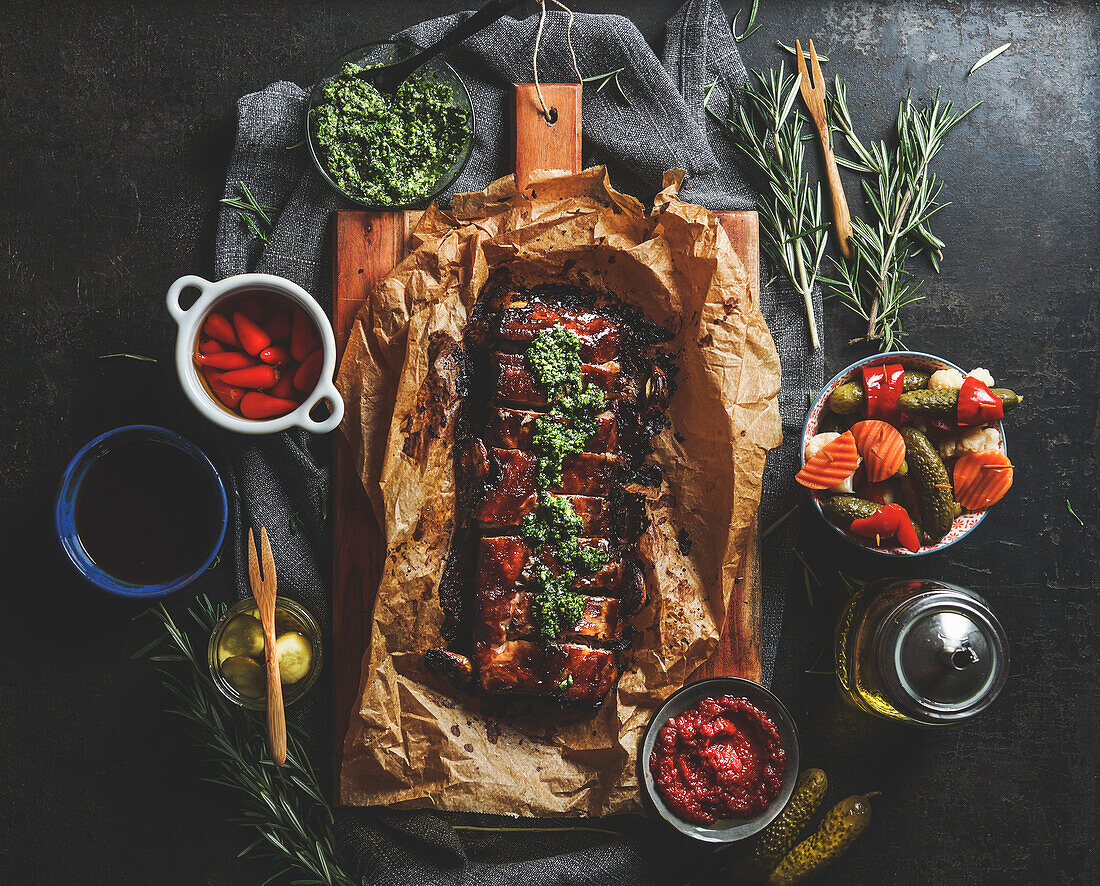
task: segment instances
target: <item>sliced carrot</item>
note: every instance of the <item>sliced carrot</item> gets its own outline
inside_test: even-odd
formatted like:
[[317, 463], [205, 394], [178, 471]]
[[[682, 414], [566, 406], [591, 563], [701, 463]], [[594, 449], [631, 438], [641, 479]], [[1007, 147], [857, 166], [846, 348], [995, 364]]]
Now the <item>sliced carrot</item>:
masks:
[[983, 451], [966, 453], [957, 460], [954, 468], [953, 477], [955, 496], [957, 501], [968, 510], [979, 510], [987, 508], [1001, 500], [1011, 486], [1013, 478], [1013, 468], [1007, 456], [996, 450]]
[[859, 455], [863, 458], [868, 481], [874, 483], [880, 482], [894, 476], [900, 468], [904, 460], [906, 452], [905, 443], [899, 432], [887, 422], [876, 420], [867, 420], [856, 423], [851, 429]]
[[858, 466], [859, 458], [853, 434], [849, 431], [828, 443], [808, 460], [796, 476], [796, 481], [808, 489], [817, 490], [831, 489], [852, 475]]

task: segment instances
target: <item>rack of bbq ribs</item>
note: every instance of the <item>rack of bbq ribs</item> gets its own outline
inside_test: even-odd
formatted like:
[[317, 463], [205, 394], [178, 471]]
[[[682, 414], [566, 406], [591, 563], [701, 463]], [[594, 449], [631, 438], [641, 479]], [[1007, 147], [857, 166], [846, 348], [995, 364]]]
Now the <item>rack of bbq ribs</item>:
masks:
[[659, 469], [647, 462], [653, 436], [664, 429], [676, 366], [659, 348], [672, 334], [604, 294], [567, 286], [518, 287], [505, 276], [491, 282], [473, 312], [457, 357], [464, 397], [456, 431], [455, 470], [457, 493], [456, 529], [439, 588], [447, 648], [428, 650], [425, 661], [434, 672], [463, 687], [474, 685], [492, 694], [532, 695], [569, 702], [598, 706], [621, 675], [633, 638], [629, 620], [646, 602], [643, 567], [635, 550], [646, 525], [644, 487], [659, 482]]

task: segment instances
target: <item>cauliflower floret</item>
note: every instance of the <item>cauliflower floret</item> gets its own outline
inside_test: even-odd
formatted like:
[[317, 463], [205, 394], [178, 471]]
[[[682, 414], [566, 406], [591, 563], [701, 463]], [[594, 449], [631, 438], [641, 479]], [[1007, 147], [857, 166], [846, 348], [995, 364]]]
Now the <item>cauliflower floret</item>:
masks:
[[993, 427], [976, 427], [963, 432], [959, 440], [956, 453], [960, 455], [966, 452], [975, 452], [991, 450], [996, 451], [1000, 449], [1001, 435], [998, 429]]
[[972, 377], [984, 383], [991, 388], [994, 386], [994, 380], [991, 374], [986, 369], [979, 367], [970, 372], [967, 377]]
[[928, 385], [929, 390], [947, 389], [952, 390], [956, 390], [960, 389], [963, 383], [963, 376], [958, 370], [946, 368], [935, 371], [931, 376]]
[[[829, 443], [842, 435], [836, 432], [824, 432], [814, 436], [807, 442], [805, 457], [807, 461], [815, 455]], [[839, 493], [853, 494], [854, 490], [852, 479], [853, 479], [854, 473], [828, 491]], [[857, 458], [857, 469], [862, 460]]]
[[946, 460], [953, 457], [958, 453], [959, 437], [955, 436], [949, 436], [941, 439], [936, 443], [936, 447], [941, 459]]
[[824, 432], [816, 435], [807, 442], [805, 456], [806, 460], [810, 459], [826, 445], [841, 436], [839, 432]]

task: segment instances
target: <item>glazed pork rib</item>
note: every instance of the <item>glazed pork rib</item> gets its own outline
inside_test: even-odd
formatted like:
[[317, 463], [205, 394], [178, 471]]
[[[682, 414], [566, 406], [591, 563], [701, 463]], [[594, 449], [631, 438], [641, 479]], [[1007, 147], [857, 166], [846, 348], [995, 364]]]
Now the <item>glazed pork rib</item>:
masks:
[[[474, 311], [463, 345], [471, 383], [461, 416], [455, 464], [459, 506], [452, 550], [439, 590], [451, 649], [430, 649], [425, 660], [434, 671], [463, 686], [475, 681], [489, 693], [539, 696], [597, 706], [619, 678], [632, 637], [629, 619], [645, 602], [644, 582], [635, 549], [644, 524], [642, 497], [624, 488], [640, 478], [652, 436], [665, 425], [669, 361], [653, 347], [668, 338], [668, 332], [596, 294], [565, 287], [518, 289], [506, 279], [491, 286]], [[575, 432], [565, 450], [554, 449], [557, 431]], [[556, 341], [558, 362], [545, 359], [547, 343]]]

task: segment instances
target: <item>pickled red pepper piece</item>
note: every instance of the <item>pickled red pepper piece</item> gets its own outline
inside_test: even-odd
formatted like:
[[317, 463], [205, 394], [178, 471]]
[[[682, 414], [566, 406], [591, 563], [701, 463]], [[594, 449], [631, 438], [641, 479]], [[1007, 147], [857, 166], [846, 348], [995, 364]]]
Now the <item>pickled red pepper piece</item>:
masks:
[[283, 366], [291, 361], [290, 352], [285, 347], [279, 346], [272, 346], [262, 350], [259, 354], [260, 360], [265, 363], [270, 365]]
[[255, 365], [255, 360], [240, 352], [224, 350], [220, 352], [207, 354], [201, 353], [195, 355], [195, 360], [202, 365], [223, 371], [243, 369]]
[[208, 338], [200, 344], [199, 352], [206, 355], [224, 352], [226, 349], [223, 344], [212, 338]]
[[920, 550], [920, 544], [908, 512], [900, 505], [893, 503], [883, 505], [870, 517], [853, 520], [849, 528], [854, 533], [864, 537], [876, 539], [876, 545], [880, 545], [883, 538], [896, 537], [902, 546], [914, 553]]
[[232, 324], [225, 316], [217, 312], [212, 312], [205, 321], [202, 330], [204, 334], [234, 348], [240, 348], [240, 343]]
[[303, 393], [309, 393], [316, 385], [320, 377], [323, 358], [323, 351], [318, 349], [306, 357], [294, 375], [294, 388]]
[[240, 412], [247, 419], [264, 419], [276, 417], [287, 414], [297, 408], [299, 404], [293, 400], [277, 398], [261, 392], [252, 391], [245, 394], [240, 402]]
[[979, 379], [967, 375], [958, 393], [957, 412], [957, 422], [960, 427], [984, 425], [1001, 420], [1004, 416], [1004, 408], [1002, 400], [992, 392], [988, 385]]
[[225, 383], [233, 386], [261, 390], [271, 388], [279, 381], [279, 373], [275, 368], [264, 364], [260, 364], [241, 369], [226, 372], [222, 379]]
[[302, 308], [296, 308], [294, 313], [291, 336], [291, 353], [295, 361], [302, 362], [319, 346], [311, 320]]
[[900, 364], [889, 364], [884, 366], [863, 366], [861, 370], [863, 378], [863, 384], [867, 417], [871, 419], [881, 419], [895, 424], [901, 421], [901, 413], [897, 401], [904, 391], [904, 367]]
[[271, 345], [271, 339], [266, 331], [242, 312], [238, 311], [233, 314], [233, 325], [242, 346], [246, 352], [255, 356]]

